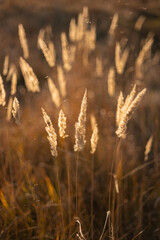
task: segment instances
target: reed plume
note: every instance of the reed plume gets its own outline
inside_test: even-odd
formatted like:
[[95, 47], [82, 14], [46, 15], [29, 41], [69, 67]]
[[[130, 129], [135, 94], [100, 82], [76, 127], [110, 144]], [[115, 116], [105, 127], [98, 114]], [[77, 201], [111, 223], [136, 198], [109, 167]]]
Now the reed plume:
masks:
[[16, 93], [17, 85], [17, 74], [15, 70], [12, 76], [11, 83], [11, 95], [14, 95]]
[[112, 36], [114, 33], [117, 26], [118, 19], [118, 15], [119, 14], [115, 13], [112, 20], [109, 31], [109, 34]]
[[66, 126], [67, 128], [66, 123], [66, 117], [62, 109], [61, 111], [60, 109], [58, 121], [59, 133], [60, 137], [65, 138], [69, 136], [67, 135], [66, 134]]
[[113, 97], [115, 93], [115, 72], [113, 67], [112, 66], [109, 70], [108, 77], [108, 93], [110, 97]]
[[23, 55], [26, 60], [29, 56], [29, 52], [27, 40], [26, 35], [24, 28], [22, 24], [19, 24], [18, 26], [18, 30], [20, 42], [21, 46], [23, 50]]
[[6, 80], [7, 82], [11, 80], [9, 79], [11, 79], [14, 72], [17, 72], [17, 70], [14, 64], [10, 64], [8, 73], [7, 74]]
[[135, 24], [135, 28], [138, 32], [139, 31], [141, 30], [144, 23], [146, 19], [146, 17], [142, 15], [137, 19], [137, 20]]
[[3, 75], [6, 76], [8, 72], [9, 64], [9, 57], [10, 56], [6, 55], [4, 60], [3, 71]]
[[85, 138], [86, 130], [86, 119], [87, 103], [87, 90], [85, 90], [85, 93], [81, 104], [81, 108], [78, 120], [78, 122], [76, 122], [75, 127], [75, 140], [74, 151], [82, 151], [84, 148], [86, 142]]
[[[130, 95], [127, 97], [123, 107], [121, 108], [122, 107], [117, 108], [117, 110], [119, 109], [121, 110], [122, 108], [121, 114], [119, 114], [117, 113], [118, 118], [117, 124], [118, 124], [117, 128], [116, 133], [119, 138], [125, 138], [127, 129], [127, 124], [132, 115], [134, 111], [137, 107], [138, 105], [141, 101], [143, 97], [146, 92], [146, 88], [145, 88], [140, 92], [138, 94], [134, 99], [135, 93], [135, 87], [137, 86], [134, 86], [132, 90]], [[121, 102], [122, 104], [122, 100], [118, 100]]]
[[10, 121], [12, 113], [13, 99], [13, 98], [14, 97], [10, 96], [7, 107], [7, 119], [6, 117], [7, 121]]
[[57, 67], [58, 75], [58, 80], [59, 84], [60, 92], [63, 98], [67, 97], [66, 96], [66, 81], [62, 67], [60, 65]]
[[49, 47], [47, 47], [47, 46], [43, 39], [41, 38], [38, 39], [38, 43], [40, 47], [40, 48], [42, 51], [47, 62], [50, 67], [54, 67], [55, 65], [55, 50], [53, 42], [50, 41], [49, 43]]
[[142, 48], [136, 60], [135, 64], [136, 74], [137, 78], [141, 79], [143, 76], [141, 68], [142, 68], [142, 65], [144, 61], [145, 56], [149, 50], [150, 50], [153, 43], [153, 37], [152, 35], [149, 39], [147, 36], [146, 42]]
[[20, 58], [19, 62], [22, 73], [25, 81], [25, 85], [26, 85], [28, 91], [35, 92], [39, 92], [40, 90], [39, 86], [39, 82], [34, 72], [33, 71], [33, 70], [27, 62], [21, 57]]
[[91, 140], [91, 154], [94, 154], [96, 150], [98, 141], [99, 136], [98, 138], [98, 127], [96, 122], [95, 125], [93, 128], [93, 132], [91, 138], [90, 142]]
[[48, 79], [48, 85], [52, 98], [52, 100], [58, 109], [60, 106], [61, 101], [59, 92], [55, 85], [50, 77]]
[[145, 157], [144, 160], [147, 161], [148, 160], [148, 156], [151, 150], [153, 141], [153, 136], [150, 136], [149, 140], [148, 140], [146, 145], [145, 148], [145, 154], [144, 152]]
[[6, 102], [6, 92], [4, 88], [3, 80], [1, 74], [0, 76], [0, 105], [5, 106]]
[[15, 122], [18, 124], [20, 124], [20, 110], [19, 112], [20, 108], [20, 107], [18, 99], [15, 97], [14, 98], [12, 108], [12, 112], [14, 119], [15, 117]]
[[52, 156], [56, 157], [58, 155], [57, 150], [57, 135], [54, 128], [50, 118], [47, 114], [43, 108], [40, 109], [42, 109], [42, 113], [43, 115], [44, 121], [46, 124], [46, 125], [45, 129], [48, 135], [47, 138], [50, 144], [50, 149]]
[[124, 67], [125, 69], [126, 64], [129, 54], [129, 50], [128, 48], [124, 48], [126, 49], [122, 52], [124, 53], [121, 53], [121, 49], [120, 44], [119, 42], [116, 42], [115, 55], [115, 62], [116, 68], [118, 73], [121, 74], [124, 72]]

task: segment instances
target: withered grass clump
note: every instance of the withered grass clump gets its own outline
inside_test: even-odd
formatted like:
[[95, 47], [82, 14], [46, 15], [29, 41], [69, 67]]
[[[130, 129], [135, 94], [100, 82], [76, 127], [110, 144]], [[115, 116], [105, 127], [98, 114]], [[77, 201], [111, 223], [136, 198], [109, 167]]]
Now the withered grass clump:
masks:
[[[160, 64], [159, 51], [157, 47], [157, 36], [150, 33], [141, 41], [144, 18], [138, 18], [134, 31], [124, 28], [122, 16], [117, 9], [115, 14], [108, 18], [108, 30], [106, 25], [104, 37], [106, 41], [101, 41], [101, 26], [95, 22], [94, 15], [90, 20], [88, 7], [84, 7], [77, 17], [72, 14], [69, 29], [62, 28], [64, 32], [52, 33], [52, 25], [39, 26], [40, 31], [26, 36], [22, 26], [19, 34], [21, 45], [17, 44], [17, 49], [23, 48], [24, 57], [16, 56], [15, 52], [9, 52], [5, 49], [1, 71], [3, 75], [0, 79], [0, 209], [0, 239], [54, 239], [58, 240], [73, 239], [87, 240], [102, 239], [118, 240], [123, 239], [159, 239], [159, 199], [160, 185], [159, 158], [160, 154], [159, 79]], [[17, 58], [17, 62], [13, 60], [13, 55]], [[30, 55], [27, 47], [29, 43], [30, 49]], [[21, 67], [17, 66], [18, 59]], [[29, 57], [26, 63], [27, 52]], [[134, 86], [129, 94], [131, 86]], [[30, 32], [29, 26], [27, 32]]]

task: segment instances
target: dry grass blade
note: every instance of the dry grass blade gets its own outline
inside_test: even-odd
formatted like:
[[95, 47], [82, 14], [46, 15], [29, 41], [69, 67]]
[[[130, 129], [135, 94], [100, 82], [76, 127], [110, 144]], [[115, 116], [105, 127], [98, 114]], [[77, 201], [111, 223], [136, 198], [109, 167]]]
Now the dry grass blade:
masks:
[[58, 80], [59, 84], [60, 92], [63, 98], [67, 97], [66, 96], [66, 81], [62, 67], [60, 65], [57, 67], [58, 75]]

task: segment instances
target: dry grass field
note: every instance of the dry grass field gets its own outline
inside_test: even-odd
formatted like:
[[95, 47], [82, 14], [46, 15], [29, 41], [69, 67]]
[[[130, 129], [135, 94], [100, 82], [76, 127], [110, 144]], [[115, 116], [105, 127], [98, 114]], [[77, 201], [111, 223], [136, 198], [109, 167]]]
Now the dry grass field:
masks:
[[51, 239], [62, 240], [107, 240], [143, 240], [160, 239], [160, 78], [160, 68], [159, 1], [135, 1], [131, 3], [124, 1], [71, 1], [64, 0], [54, 1], [29, 1], [0, 1], [0, 51], [0, 186], [0, 239], [9, 240], [29, 240], [34, 239], [47, 240]]

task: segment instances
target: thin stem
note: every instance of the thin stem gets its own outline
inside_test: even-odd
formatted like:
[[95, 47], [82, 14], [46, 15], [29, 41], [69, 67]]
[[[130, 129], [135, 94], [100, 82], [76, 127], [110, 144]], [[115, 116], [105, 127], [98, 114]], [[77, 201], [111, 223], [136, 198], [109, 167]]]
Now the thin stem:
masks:
[[[112, 163], [111, 168], [110, 176], [109, 189], [109, 210], [112, 210], [110, 209], [111, 207], [111, 190], [112, 186], [113, 172], [114, 167], [116, 159], [116, 157], [118, 150], [120, 142], [120, 138], [117, 138], [116, 141], [114, 150]], [[109, 234], [110, 232], [110, 218], [109, 220]], [[112, 217], [114, 214], [114, 212], [112, 212]]]
[[91, 171], [91, 239], [93, 240], [93, 199], [94, 185], [94, 155], [92, 155]]
[[77, 152], [76, 165], [76, 214], [78, 217], [78, 209], [79, 211], [78, 206], [78, 171], [79, 157], [79, 152]]
[[[56, 169], [57, 183], [58, 190], [59, 200], [60, 214], [61, 214], [62, 228], [64, 232], [64, 219], [62, 205], [61, 197], [60, 182], [59, 173], [58, 164], [58, 160], [56, 156]], [[65, 240], [65, 235], [64, 238]]]

